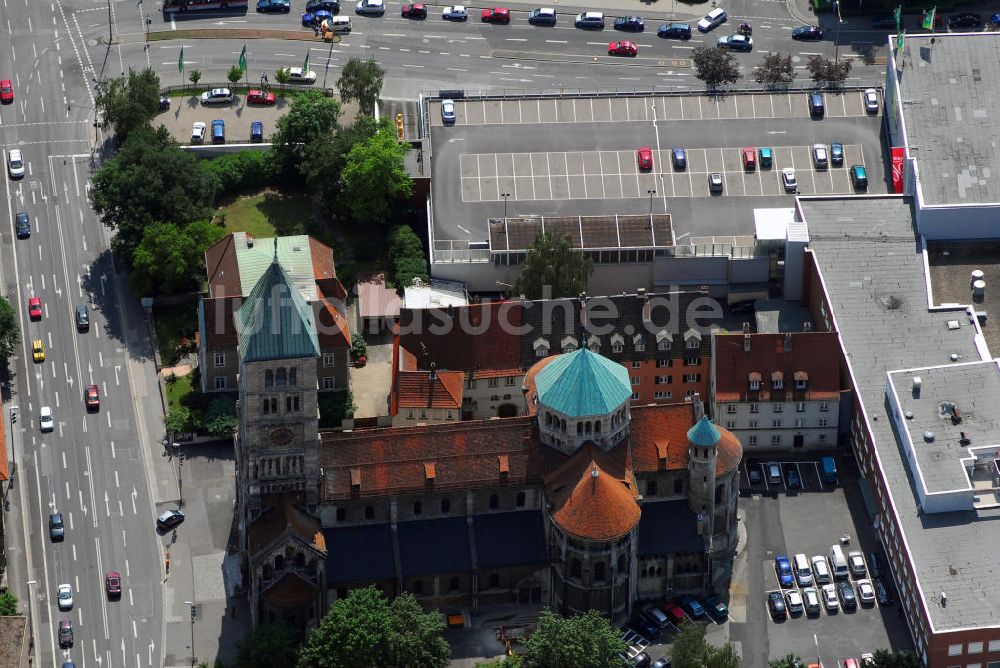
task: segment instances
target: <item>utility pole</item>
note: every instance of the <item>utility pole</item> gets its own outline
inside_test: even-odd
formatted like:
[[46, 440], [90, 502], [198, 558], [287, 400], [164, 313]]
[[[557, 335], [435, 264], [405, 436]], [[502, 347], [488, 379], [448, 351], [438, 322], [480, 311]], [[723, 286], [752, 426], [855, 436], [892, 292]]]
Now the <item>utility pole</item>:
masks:
[[649, 196], [649, 214], [650, 222], [652, 225], [653, 207], [653, 196], [658, 192], [654, 189], [647, 189], [647, 193]]
[[504, 192], [499, 194], [503, 198], [504, 204], [504, 211], [503, 220], [506, 221], [507, 217], [507, 205], [508, 199], [511, 195], [510, 193]]
[[113, 30], [112, 9], [111, 0], [108, 0], [108, 5], [109, 37], [109, 42], [108, 40], [109, 47], [113, 42]]
[[195, 622], [198, 612], [198, 607], [196, 603], [192, 601], [183, 601], [190, 606], [190, 617], [191, 639], [191, 654], [192, 652], [191, 663], [192, 667], [196, 666], [197, 660], [194, 644], [194, 636]]

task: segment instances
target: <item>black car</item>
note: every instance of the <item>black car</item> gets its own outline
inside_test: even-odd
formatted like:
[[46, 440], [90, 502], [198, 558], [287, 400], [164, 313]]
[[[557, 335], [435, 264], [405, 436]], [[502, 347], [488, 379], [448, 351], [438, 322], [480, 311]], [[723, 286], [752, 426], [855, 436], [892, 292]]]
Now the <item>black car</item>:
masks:
[[85, 331], [89, 330], [90, 323], [89, 318], [89, 311], [87, 305], [80, 304], [75, 307], [75, 318], [77, 329], [80, 331]]
[[17, 238], [22, 239], [30, 237], [31, 231], [30, 219], [27, 213], [23, 212], [18, 212], [16, 215], [16, 234]]
[[306, 11], [312, 13], [318, 10], [325, 10], [335, 14], [339, 13], [340, 7], [339, 0], [309, 0], [306, 4]]
[[652, 642], [656, 640], [660, 635], [661, 631], [657, 623], [653, 620], [640, 613], [636, 618], [635, 627], [644, 637]]
[[644, 31], [644, 18], [637, 16], [628, 16], [624, 17], [617, 17], [614, 21], [614, 30], [640, 32]]
[[954, 15], [949, 18], [947, 23], [950, 29], [960, 29], [977, 28], [982, 25], [982, 18], [980, 14], [971, 12], [967, 12]]
[[159, 101], [159, 110], [164, 111], [169, 110], [171, 104], [169, 96], [160, 96]]
[[857, 605], [857, 598], [852, 585], [846, 580], [837, 582], [837, 589], [842, 605], [844, 609], [856, 609]]
[[875, 591], [878, 602], [880, 606], [892, 606], [894, 601], [885, 582], [880, 578], [877, 577], [872, 580], [873, 587]]
[[634, 668], [650, 668], [652, 660], [648, 654], [644, 652], [641, 652], [632, 659]]
[[[871, 22], [872, 29], [885, 30], [897, 30], [897, 25], [895, 17], [891, 14], [875, 16]], [[905, 20], [901, 15], [899, 29], [904, 27]]]
[[825, 111], [825, 107], [823, 94], [819, 92], [814, 92], [809, 94], [809, 109], [811, 117], [816, 118], [823, 118]]
[[289, 0], [258, 0], [256, 7], [257, 12], [262, 13], [290, 13], [290, 4]]
[[690, 24], [686, 23], [671, 22], [660, 24], [657, 31], [657, 36], [661, 38], [672, 38], [686, 40], [691, 39], [691, 29]]
[[54, 542], [62, 541], [64, 538], [64, 533], [65, 531], [63, 518], [61, 513], [51, 513], [49, 520], [49, 527], [50, 539]]
[[787, 612], [783, 596], [781, 592], [773, 591], [768, 593], [768, 607], [771, 614], [775, 619], [785, 619], [787, 616]]
[[60, 620], [58, 628], [58, 640], [60, 648], [68, 648], [73, 646], [74, 642], [72, 621], [68, 620]]
[[784, 474], [786, 482], [786, 487], [790, 490], [798, 490], [802, 488], [801, 479], [798, 469], [793, 465], [785, 465], [784, 469]]
[[876, 552], [872, 551], [867, 554], [866, 556], [869, 572], [873, 578], [879, 578], [881, 574], [881, 561]]
[[813, 41], [821, 40], [823, 36], [823, 32], [819, 27], [810, 25], [805, 25], [794, 28], [792, 32], [792, 40]]
[[160, 515], [157, 519], [157, 526], [161, 531], [166, 531], [175, 527], [184, 521], [185, 517], [184, 513], [179, 510], [168, 510]]

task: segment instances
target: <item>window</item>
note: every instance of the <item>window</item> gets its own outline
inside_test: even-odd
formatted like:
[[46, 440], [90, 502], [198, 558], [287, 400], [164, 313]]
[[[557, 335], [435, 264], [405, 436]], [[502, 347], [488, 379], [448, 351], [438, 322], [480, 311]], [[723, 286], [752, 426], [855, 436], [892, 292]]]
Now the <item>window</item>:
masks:
[[771, 435], [771, 445], [780, 445], [781, 443], [781, 435]]
[[683, 479], [679, 478], [674, 480], [674, 488], [673, 490], [675, 495], [679, 495], [683, 493]]
[[623, 352], [623, 345], [621, 344], [616, 344], [612, 345], [612, 352], [615, 353], [619, 353]]
[[959, 643], [957, 644], [950, 644], [948, 648], [948, 656], [958, 656], [962, 655], [963, 644]]
[[336, 389], [335, 378], [333, 377], [323, 377], [323, 390], [332, 390]]
[[278, 386], [285, 386], [287, 383], [287, 376], [285, 368], [280, 368], [276, 370], [275, 377], [275, 384]]
[[727, 413], [730, 414], [736, 414], [737, 412], [737, 408], [736, 404], [727, 404]]
[[603, 582], [606, 578], [606, 565], [602, 562], [598, 562], [594, 564], [594, 580], [596, 581]]
[[488, 381], [488, 387], [491, 388], [495, 388], [499, 387], [499, 378], [493, 377], [495, 378], [489, 378]]
[[537, 358], [542, 358], [547, 357], [549, 353], [549, 349], [546, 347], [538, 347], [535, 352]]
[[426, 419], [427, 417], [427, 410], [425, 409], [421, 409], [421, 416], [420, 414], [421, 419]]
[[693, 336], [686, 341], [686, 349], [691, 350], [698, 349], [700, 346], [700, 338]]
[[657, 391], [653, 393], [655, 399], [672, 399], [672, 391]]
[[293, 367], [289, 369], [288, 376], [288, 384], [291, 386], [297, 386], [297, 367]]
[[758, 413], [759, 411], [759, 404], [755, 403], [750, 403], [750, 413]]
[[508, 386], [514, 386], [515, 384], [515, 377], [511, 376], [506, 376], [505, 379], [505, 385]]
[[636, 352], [644, 352], [645, 350], [645, 345], [644, 341], [636, 341], [634, 344], [634, 348]]
[[214, 385], [215, 389], [226, 389], [227, 385], [227, 380], [225, 376], [219, 376], [214, 379]]
[[796, 412], [805, 412], [805, 402], [797, 402], [796, 405]]
[[666, 375], [664, 376], [657, 376], [656, 379], [655, 384], [659, 385], [664, 384], [672, 384], [672, 375]]
[[658, 342], [658, 350], [663, 351], [667, 351], [671, 350], [672, 344], [671, 340], [667, 339], [663, 339]]
[[265, 387], [272, 387], [274, 383], [273, 370], [267, 369], [264, 374], [264, 383]]
[[640, 369], [641, 367], [641, 361], [639, 360], [633, 360], [631, 363], [631, 368], [634, 369]]
[[423, 595], [424, 591], [423, 584], [422, 580], [415, 580], [412, 587], [413, 591], [413, 594], [417, 596]]
[[449, 592], [457, 592], [459, 589], [459, 577], [452, 577], [449, 582]]
[[819, 406], [819, 410], [822, 412], [828, 412], [829, 410], [829, 406], [828, 402], [820, 402]]
[[797, 379], [795, 382], [795, 389], [801, 391], [807, 389], [807, 380], [801, 379]]
[[524, 507], [526, 502], [526, 496], [524, 491], [518, 491], [516, 497], [516, 503], [517, 507]]
[[496, 572], [489, 575], [488, 586], [489, 589], [495, 589], [499, 587], [499, 576]]
[[760, 389], [760, 381], [758, 380], [750, 380], [749, 383], [749, 387], [750, 391], [759, 391]]
[[630, 378], [632, 387], [633, 386], [639, 386], [641, 383], [641, 377], [637, 376], [635, 376]]
[[967, 654], [977, 654], [983, 652], [984, 643], [981, 641], [977, 642], [972, 642], [968, 643], [967, 650]]
[[374, 517], [374, 507], [370, 505], [365, 507], [365, 520], [372, 520]]
[[337, 508], [336, 513], [336, 520], [339, 522], [344, 522], [346, 519], [346, 508]]
[[672, 366], [672, 359], [657, 359], [657, 368], [668, 368]]
[[776, 403], [774, 404], [773, 405], [773, 412], [778, 413], [782, 413], [783, 411], [783, 403]]
[[414, 410], [412, 409], [408, 409], [407, 415], [407, 419], [414, 419], [415, 415], [414, 414]]
[[441, 513], [445, 514], [449, 513], [451, 508], [450, 499], [446, 498], [442, 498], [440, 505], [441, 509]]
[[419, 501], [415, 501], [413, 504], [413, 513], [414, 515], [418, 515], [422, 514], [422, 503]]
[[778, 390], [783, 389], [783, 378], [773, 378], [772, 383], [773, 389]]
[[498, 508], [498, 503], [499, 499], [497, 494], [491, 494], [489, 498], [488, 504], [490, 509], [494, 509]]
[[639, 401], [640, 399], [640, 393], [638, 392], [633, 392], [631, 399], [633, 401]]
[[688, 383], [697, 382], [701, 382], [701, 374], [684, 374], [684, 382]]
[[646, 496], [655, 496], [657, 492], [657, 480], [649, 480], [646, 484]]
[[750, 420], [749, 423], [749, 428], [752, 429], [757, 429], [758, 427], [758, 421], [756, 420]]
[[1000, 651], [1000, 638], [995, 640], [990, 640], [988, 646], [988, 651], [991, 652]]
[[323, 355], [323, 367], [329, 367], [334, 366], [335, 360], [334, 353], [330, 352], [324, 352]]
[[577, 578], [581, 578], [582, 569], [582, 565], [580, 560], [574, 557], [570, 562], [570, 577]]
[[736, 428], [736, 422], [731, 420], [727, 421], [726, 422], [726, 429], [732, 430]]
[[264, 398], [262, 402], [263, 412], [264, 416], [269, 414], [269, 410], [270, 402], [268, 398]]
[[757, 436], [755, 435], [751, 435], [749, 436], [748, 437], [748, 445], [756, 445], [757, 443]]
[[794, 424], [795, 428], [803, 428], [803, 423], [804, 423], [803, 419], [799, 418], [795, 419]]
[[827, 427], [828, 425], [828, 420], [826, 419], [819, 419], [818, 422], [818, 426], [821, 427]]
[[218, 368], [219, 367], [224, 367], [226, 364], [226, 357], [224, 352], [215, 352], [213, 357], [214, 361], [214, 366]]
[[780, 428], [782, 425], [782, 420], [778, 419], [773, 419], [771, 423], [773, 429], [774, 428]]
[[692, 397], [699, 393], [692, 389], [689, 389], [685, 391], [685, 397]]
[[300, 402], [300, 395], [290, 395], [286, 397], [286, 413], [297, 413], [301, 411]]
[[696, 366], [700, 364], [702, 358], [695, 356], [685, 357], [685, 366]]

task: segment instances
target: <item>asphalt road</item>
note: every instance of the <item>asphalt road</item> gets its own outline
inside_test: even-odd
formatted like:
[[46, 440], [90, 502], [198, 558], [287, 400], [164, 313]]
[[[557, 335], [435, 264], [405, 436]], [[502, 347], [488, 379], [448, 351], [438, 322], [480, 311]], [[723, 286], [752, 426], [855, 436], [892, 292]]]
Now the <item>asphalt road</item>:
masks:
[[[160, 555], [153, 526], [154, 513], [142, 449], [160, 440], [138, 428], [130, 354], [123, 340], [132, 324], [124, 321], [118, 286], [107, 252], [108, 237], [86, 202], [94, 137], [92, 101], [87, 84], [92, 77], [89, 54], [76, 26], [87, 7], [8, 0], [0, 8], [0, 26], [7, 27], [10, 49], [0, 54], [0, 76], [14, 80], [15, 102], [0, 109], [0, 134], [4, 148], [21, 148], [28, 171], [22, 180], [3, 179], [8, 219], [0, 228], [3, 291], [19, 314], [23, 340], [12, 368], [14, 384], [5, 417], [12, 434], [16, 472], [7, 526], [11, 586], [29, 609], [34, 635], [35, 666], [58, 666], [71, 659], [78, 666], [161, 666], [163, 607]], [[104, 573], [113, 570], [121, 572], [124, 588], [121, 600], [109, 601], [104, 592]], [[49, 541], [48, 516], [57, 510], [66, 518], [66, 538], [60, 544]], [[68, 651], [59, 648], [55, 633], [60, 619], [72, 620], [76, 643]], [[92, 325], [88, 333], [76, 332], [72, 308], [81, 302], [90, 306]], [[12, 215], [21, 210], [32, 217], [31, 238], [15, 240]], [[61, 582], [73, 585], [75, 606], [66, 613], [56, 608], [56, 589]], [[93, 383], [101, 389], [101, 410], [88, 414], [83, 403], [83, 386]], [[41, 434], [37, 417], [41, 406], [53, 408], [55, 431]], [[41, 297], [45, 311], [39, 322], [28, 321], [28, 298]], [[42, 339], [48, 353], [43, 363], [31, 362], [31, 340]], [[17, 412], [17, 422], [11, 422], [10, 410]]]

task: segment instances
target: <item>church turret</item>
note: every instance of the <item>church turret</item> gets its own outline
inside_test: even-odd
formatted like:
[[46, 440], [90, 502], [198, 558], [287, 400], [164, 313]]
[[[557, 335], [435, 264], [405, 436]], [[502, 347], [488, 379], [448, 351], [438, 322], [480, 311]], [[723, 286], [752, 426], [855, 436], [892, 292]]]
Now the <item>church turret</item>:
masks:
[[718, 429], [707, 417], [703, 417], [686, 433], [689, 441], [688, 458], [689, 488], [688, 501], [690, 509], [702, 519], [699, 527], [704, 535], [712, 535], [712, 519], [714, 515], [716, 477], [717, 471], [717, 446], [722, 437]]

